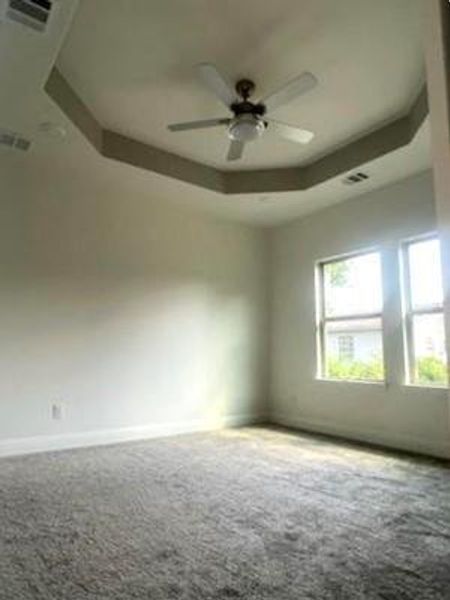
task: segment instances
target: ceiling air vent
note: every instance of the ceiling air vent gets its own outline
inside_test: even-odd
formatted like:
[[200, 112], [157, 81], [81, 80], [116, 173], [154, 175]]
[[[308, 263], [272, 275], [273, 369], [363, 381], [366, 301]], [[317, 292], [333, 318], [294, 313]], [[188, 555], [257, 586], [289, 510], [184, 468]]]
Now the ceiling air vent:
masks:
[[5, 13], [6, 19], [20, 23], [37, 31], [43, 32], [46, 29], [52, 8], [52, 1], [48, 0], [6, 0]]
[[368, 179], [369, 179], [369, 175], [363, 172], [358, 172], [350, 175], [345, 178], [344, 177], [343, 183], [347, 185], [352, 185], [363, 182], [364, 181]]
[[31, 142], [27, 139], [23, 137], [16, 133], [9, 131], [0, 129], [0, 146], [4, 146], [15, 149], [26, 151], [30, 148]]

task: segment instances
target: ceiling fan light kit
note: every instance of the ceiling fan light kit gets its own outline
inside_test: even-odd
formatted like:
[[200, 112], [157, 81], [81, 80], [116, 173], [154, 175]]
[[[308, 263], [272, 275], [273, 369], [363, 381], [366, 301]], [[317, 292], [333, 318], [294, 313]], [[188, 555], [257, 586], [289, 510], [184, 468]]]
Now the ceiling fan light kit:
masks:
[[244, 143], [252, 141], [260, 137], [264, 133], [266, 126], [264, 122], [251, 114], [243, 114], [237, 116], [233, 119], [232, 119], [228, 129], [228, 135], [230, 139]]
[[227, 156], [228, 161], [238, 160], [242, 157], [245, 144], [260, 138], [269, 127], [282, 137], [295, 143], [306, 144], [310, 142], [314, 136], [312, 132], [265, 117], [267, 113], [272, 111], [313, 89], [317, 84], [317, 80], [311, 73], [305, 72], [266, 98], [254, 104], [250, 99], [255, 89], [255, 85], [250, 79], [241, 79], [234, 88], [226, 77], [221, 74], [213, 64], [203, 63], [197, 67], [200, 77], [207, 86], [222, 102], [231, 112], [233, 116], [229, 118], [210, 119], [169, 125], [168, 129], [173, 132], [186, 131], [226, 125], [228, 136], [231, 141]]

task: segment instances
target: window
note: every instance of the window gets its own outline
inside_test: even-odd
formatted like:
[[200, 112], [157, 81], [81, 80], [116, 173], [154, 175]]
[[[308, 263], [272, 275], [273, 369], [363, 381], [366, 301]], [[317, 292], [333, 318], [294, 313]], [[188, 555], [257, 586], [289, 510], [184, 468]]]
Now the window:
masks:
[[361, 381], [383, 381], [384, 371], [382, 334], [382, 305], [381, 261], [379, 252], [369, 252], [350, 257], [323, 262], [318, 265], [318, 283], [319, 289], [318, 324], [320, 376], [331, 379]]
[[440, 243], [436, 237], [406, 242], [403, 246], [404, 296], [405, 318], [405, 333], [407, 353], [407, 377], [408, 383], [431, 386], [446, 386], [448, 381], [443, 308], [443, 295], [440, 252]]
[[350, 335], [343, 335], [338, 337], [338, 352], [339, 360], [344, 361], [350, 361], [354, 360], [354, 337]]

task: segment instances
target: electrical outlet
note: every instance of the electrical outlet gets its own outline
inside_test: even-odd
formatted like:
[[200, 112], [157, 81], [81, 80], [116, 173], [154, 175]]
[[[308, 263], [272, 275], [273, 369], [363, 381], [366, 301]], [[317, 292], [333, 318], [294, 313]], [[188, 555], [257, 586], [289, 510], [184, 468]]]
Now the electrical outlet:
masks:
[[63, 416], [63, 408], [61, 403], [53, 403], [51, 409], [51, 415], [53, 420], [57, 420], [58, 421], [62, 420]]

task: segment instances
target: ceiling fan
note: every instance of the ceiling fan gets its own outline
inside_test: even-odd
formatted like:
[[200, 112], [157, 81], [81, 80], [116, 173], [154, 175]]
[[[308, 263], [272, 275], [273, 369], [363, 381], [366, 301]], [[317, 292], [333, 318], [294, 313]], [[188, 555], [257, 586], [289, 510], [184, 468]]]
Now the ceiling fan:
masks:
[[227, 126], [228, 137], [231, 141], [227, 156], [228, 161], [238, 160], [242, 157], [245, 144], [258, 138], [269, 128], [284, 138], [297, 143], [306, 144], [310, 142], [314, 136], [312, 132], [268, 118], [267, 114], [311, 90], [317, 85], [317, 79], [310, 72], [305, 72], [292, 80], [278, 90], [255, 103], [250, 100], [256, 85], [249, 79], [239, 80], [234, 87], [229, 80], [220, 73], [214, 65], [207, 63], [203, 63], [197, 66], [200, 77], [206, 85], [227, 107], [231, 112], [233, 116], [227, 117], [172, 124], [167, 127], [171, 132], [177, 132], [221, 126]]

